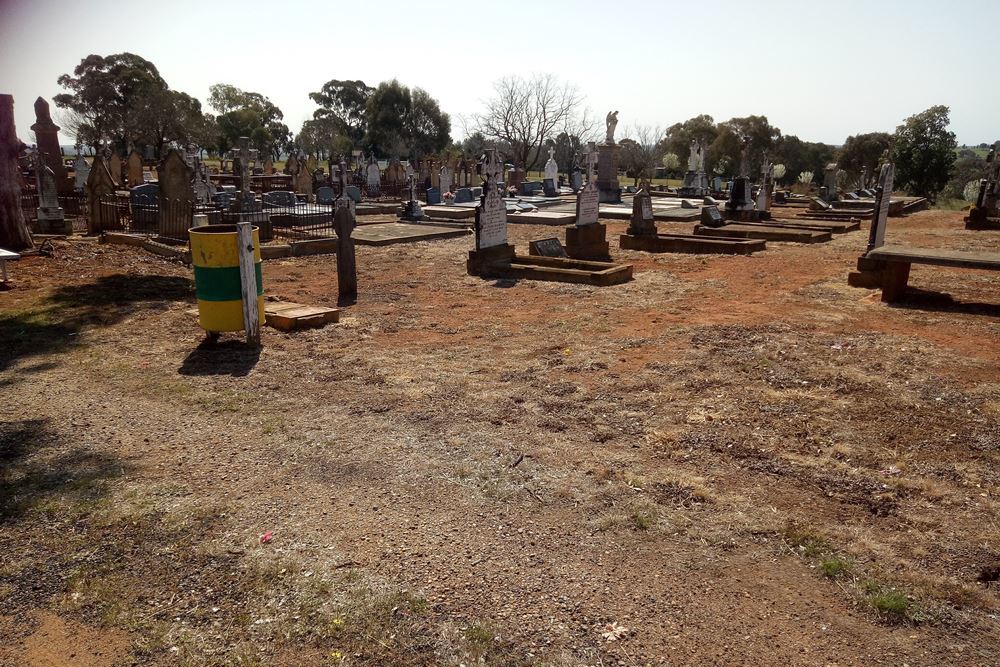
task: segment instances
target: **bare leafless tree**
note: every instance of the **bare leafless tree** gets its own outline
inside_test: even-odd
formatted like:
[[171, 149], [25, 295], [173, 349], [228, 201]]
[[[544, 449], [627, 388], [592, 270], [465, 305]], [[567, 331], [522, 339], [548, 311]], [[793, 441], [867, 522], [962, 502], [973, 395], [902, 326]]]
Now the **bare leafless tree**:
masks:
[[621, 154], [621, 165], [629, 176], [635, 179], [636, 185], [641, 178], [652, 178], [655, 172], [656, 167], [662, 164], [663, 156], [666, 152], [664, 145], [664, 133], [661, 128], [648, 126], [636, 125], [626, 129], [624, 138], [620, 140]]
[[473, 127], [490, 140], [507, 143], [512, 153], [508, 157], [518, 166], [528, 170], [537, 164], [542, 145], [549, 140], [554, 140], [560, 131], [568, 124], [574, 124], [578, 114], [585, 115], [582, 105], [583, 97], [575, 85], [561, 82], [552, 74], [537, 74], [528, 79], [514, 75], [503, 78], [494, 83], [495, 96], [487, 102], [485, 111], [473, 117]]

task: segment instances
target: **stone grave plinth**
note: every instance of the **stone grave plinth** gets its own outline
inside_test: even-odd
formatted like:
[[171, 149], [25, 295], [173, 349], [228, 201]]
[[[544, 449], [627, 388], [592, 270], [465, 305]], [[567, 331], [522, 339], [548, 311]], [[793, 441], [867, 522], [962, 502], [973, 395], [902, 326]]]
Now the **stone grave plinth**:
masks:
[[566, 252], [569, 257], [575, 259], [599, 261], [610, 261], [610, 247], [606, 237], [606, 225], [602, 223], [593, 223], [585, 225], [571, 225], [566, 227]]
[[619, 157], [619, 148], [617, 144], [611, 143], [599, 144], [598, 150], [597, 179], [597, 186], [599, 193], [599, 202], [604, 203], [621, 203], [621, 189], [618, 179]]
[[[735, 254], [746, 255], [765, 249], [765, 241], [706, 237], [678, 234], [661, 234], [657, 233], [650, 195], [642, 190], [634, 196], [632, 219], [627, 233], [619, 236], [619, 245], [621, 249], [638, 250], [655, 253], [676, 252], [702, 254]], [[721, 221], [721, 216], [715, 208], [715, 213]]]

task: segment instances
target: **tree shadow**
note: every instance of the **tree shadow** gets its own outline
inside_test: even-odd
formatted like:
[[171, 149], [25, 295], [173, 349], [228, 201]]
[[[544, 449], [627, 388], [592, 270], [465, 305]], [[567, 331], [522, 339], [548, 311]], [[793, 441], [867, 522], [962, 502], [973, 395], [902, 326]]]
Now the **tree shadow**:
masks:
[[19, 518], [32, 508], [56, 499], [80, 506], [98, 500], [108, 492], [106, 481], [120, 476], [125, 472], [121, 462], [114, 457], [79, 446], [61, 450], [64, 440], [49, 427], [48, 419], [0, 421], [0, 525]]
[[235, 377], [246, 377], [258, 361], [260, 356], [260, 348], [250, 347], [241, 341], [231, 340], [218, 343], [207, 339], [186, 356], [178, 372], [183, 375], [194, 376], [221, 375], [229, 375]]
[[970, 301], [970, 302], [957, 301], [949, 294], [932, 290], [911, 287], [907, 287], [906, 291], [900, 298], [889, 305], [895, 308], [939, 312], [957, 313], [1000, 318], [1000, 304], [994, 304]]
[[59, 352], [79, 342], [79, 335], [85, 327], [92, 325], [112, 325], [140, 310], [164, 309], [178, 301], [191, 299], [193, 295], [193, 284], [190, 278], [165, 276], [125, 275], [102, 276], [90, 284], [61, 287], [52, 293], [40, 307], [0, 314], [0, 341], [4, 341], [0, 353], [0, 372], [8, 369], [22, 358]]

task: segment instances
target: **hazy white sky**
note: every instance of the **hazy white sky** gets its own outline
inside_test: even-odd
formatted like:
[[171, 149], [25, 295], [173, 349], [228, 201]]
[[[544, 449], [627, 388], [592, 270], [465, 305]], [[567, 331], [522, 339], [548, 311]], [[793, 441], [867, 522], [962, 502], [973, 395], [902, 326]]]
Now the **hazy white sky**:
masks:
[[329, 79], [361, 79], [371, 85], [390, 78], [428, 90], [452, 117], [453, 136], [462, 136], [461, 116], [477, 112], [491, 92], [491, 81], [508, 73], [548, 72], [579, 85], [591, 110], [601, 118], [610, 109], [620, 110], [619, 137], [633, 124], [666, 126], [704, 112], [718, 120], [761, 113], [784, 132], [808, 140], [839, 144], [850, 134], [893, 129], [906, 117], [935, 104], [948, 104], [959, 143], [975, 144], [1000, 140], [1000, 80], [996, 72], [995, 33], [1000, 21], [1000, 0], [735, 1], [687, 2], [636, 0], [630, 2], [515, 0], [487, 3], [418, 1], [170, 0], [131, 2], [99, 0], [0, 0], [0, 91], [15, 95], [18, 136], [28, 141], [35, 97], [58, 94], [57, 76], [70, 72], [86, 54], [135, 53], [153, 62], [171, 87], [206, 101], [210, 84], [223, 82], [266, 95], [284, 111], [286, 124], [295, 132], [316, 107], [307, 96]]

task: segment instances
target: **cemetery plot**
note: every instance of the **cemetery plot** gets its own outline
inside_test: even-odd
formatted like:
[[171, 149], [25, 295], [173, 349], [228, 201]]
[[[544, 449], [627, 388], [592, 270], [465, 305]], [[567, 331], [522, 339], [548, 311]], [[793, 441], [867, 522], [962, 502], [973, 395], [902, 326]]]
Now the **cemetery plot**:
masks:
[[831, 232], [806, 229], [785, 228], [763, 224], [755, 225], [733, 223], [718, 227], [708, 227], [700, 224], [694, 228], [694, 234], [700, 236], [711, 236], [729, 238], [756, 239], [770, 241], [801, 243], [820, 243], [830, 241], [832, 237]]
[[412, 223], [390, 222], [363, 225], [358, 227], [353, 233], [352, 237], [358, 245], [381, 246], [403, 243], [467, 236], [472, 230], [465, 228], [438, 226], [427, 223]]

